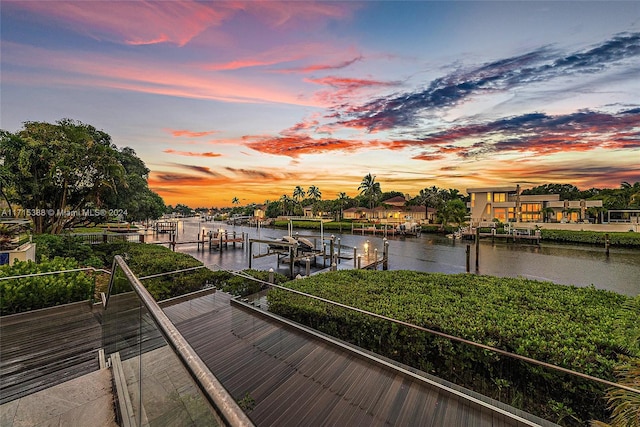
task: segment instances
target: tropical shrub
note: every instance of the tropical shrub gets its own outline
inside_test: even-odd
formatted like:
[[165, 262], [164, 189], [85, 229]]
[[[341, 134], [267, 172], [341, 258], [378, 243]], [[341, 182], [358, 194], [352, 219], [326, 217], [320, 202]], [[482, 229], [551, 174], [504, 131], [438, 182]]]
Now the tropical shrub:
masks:
[[[0, 315], [7, 315], [79, 301], [89, 300], [93, 297], [94, 279], [85, 272], [71, 272], [73, 273], [56, 274], [15, 279], [0, 280]], [[18, 261], [11, 265], [0, 266], [0, 277], [7, 277], [66, 270], [78, 268], [78, 264], [74, 259], [57, 257], [52, 260], [46, 260], [38, 264], [31, 262]]]
[[34, 235], [33, 240], [36, 244], [36, 260], [41, 260], [52, 259], [56, 257], [69, 258], [73, 258], [80, 264], [85, 266], [102, 267], [102, 262], [94, 256], [91, 246], [83, 241], [80, 237], [69, 234], [60, 235], [46, 234]]
[[[127, 264], [135, 275], [140, 278], [148, 276], [201, 266], [201, 262], [189, 255], [172, 251], [165, 246], [126, 242], [118, 242], [95, 245], [93, 247], [94, 255], [99, 258], [104, 265], [110, 268], [116, 255], [123, 256]], [[200, 269], [153, 278], [143, 280], [142, 283], [152, 296], [158, 301], [170, 298], [203, 289], [208, 283], [213, 281], [213, 272], [205, 267]]]
[[541, 235], [542, 240], [566, 243], [585, 243], [604, 246], [606, 234], [609, 234], [610, 246], [640, 247], [640, 233], [632, 232], [611, 232], [607, 233], [603, 232], [587, 231], [557, 230], [550, 230], [542, 228]]
[[[286, 283], [288, 287], [396, 319], [609, 380], [615, 380], [614, 369], [628, 340], [616, 327], [616, 313], [629, 297], [591, 287], [579, 288], [518, 278], [502, 278], [464, 274], [452, 275], [406, 271], [371, 271], [353, 270], [333, 272]], [[271, 311], [427, 372], [431, 373], [551, 420], [565, 424], [606, 418], [605, 389], [596, 383], [547, 369], [421, 331], [402, 326], [280, 290], [271, 290], [268, 296]], [[640, 323], [640, 313], [628, 314], [627, 321]]]

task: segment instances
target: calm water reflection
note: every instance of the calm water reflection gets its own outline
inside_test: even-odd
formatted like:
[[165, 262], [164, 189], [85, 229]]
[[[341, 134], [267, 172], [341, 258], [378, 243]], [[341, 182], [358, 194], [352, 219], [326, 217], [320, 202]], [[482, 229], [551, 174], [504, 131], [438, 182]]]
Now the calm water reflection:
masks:
[[[587, 286], [593, 284], [596, 288], [605, 289], [632, 296], [640, 294], [640, 250], [612, 248], [607, 258], [604, 248], [584, 245], [561, 245], [542, 242], [541, 246], [499, 242], [493, 243], [489, 240], [481, 240], [478, 273], [497, 276], [522, 277], [578, 286]], [[445, 237], [424, 234], [418, 238], [389, 237], [390, 269], [406, 269], [429, 272], [462, 273], [466, 270], [466, 245], [471, 242], [471, 271], [475, 273], [475, 246], [472, 242], [450, 240]], [[177, 251], [188, 253], [208, 265], [218, 265], [226, 269], [237, 270], [249, 268], [248, 248], [231, 249], [221, 252], [198, 251], [195, 244], [177, 245]], [[199, 231], [222, 228], [231, 232], [248, 233], [250, 237], [263, 239], [278, 238], [286, 234], [286, 230], [266, 229], [257, 230], [249, 227], [216, 224], [185, 220], [180, 223], [178, 240], [195, 240]], [[369, 240], [371, 248], [377, 248], [381, 254], [383, 243], [382, 237], [329, 233], [325, 237], [335, 234], [340, 239], [346, 253], [353, 254], [353, 247], [357, 247], [359, 253], [363, 253], [365, 241]], [[285, 273], [289, 270], [285, 266], [277, 266], [275, 257], [267, 257], [252, 260], [252, 268], [263, 270], [272, 269]], [[296, 230], [302, 235], [320, 235], [320, 233], [307, 230]], [[149, 236], [148, 239], [168, 240], [168, 235]], [[254, 244], [253, 253], [266, 250], [263, 245]], [[352, 267], [354, 261], [341, 261]]]

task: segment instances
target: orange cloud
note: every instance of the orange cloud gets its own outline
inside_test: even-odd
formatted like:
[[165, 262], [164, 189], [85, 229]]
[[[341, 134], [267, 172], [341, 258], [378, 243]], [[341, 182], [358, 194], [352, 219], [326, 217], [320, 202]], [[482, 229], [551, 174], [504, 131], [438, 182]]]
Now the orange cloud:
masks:
[[425, 153], [418, 155], [412, 157], [412, 159], [419, 160], [429, 161], [436, 160], [440, 160], [444, 158], [445, 156], [441, 154]]
[[166, 149], [162, 151], [165, 153], [191, 157], [205, 157], [209, 158], [218, 157], [222, 156], [222, 154], [210, 152], [205, 152], [201, 153], [195, 152], [179, 151], [171, 149]]
[[340, 151], [357, 151], [368, 143], [362, 141], [327, 138], [314, 139], [308, 136], [302, 135], [298, 136], [294, 135], [289, 136], [273, 137], [269, 137], [246, 143], [248, 147], [263, 153], [293, 157], [297, 157], [303, 154], [317, 154], [325, 152]]

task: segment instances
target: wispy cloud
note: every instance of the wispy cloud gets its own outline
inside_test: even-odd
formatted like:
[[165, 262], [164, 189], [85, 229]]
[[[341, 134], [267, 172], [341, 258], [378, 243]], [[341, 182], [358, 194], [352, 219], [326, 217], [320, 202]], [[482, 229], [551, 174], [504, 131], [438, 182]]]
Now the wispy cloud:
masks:
[[319, 71], [334, 70], [342, 69], [347, 67], [363, 59], [363, 58], [360, 54], [359, 56], [346, 60], [335, 63], [327, 63], [321, 64], [317, 63], [297, 68], [292, 68], [280, 70], [281, 72], [294, 73], [292, 72], [306, 73], [310, 73]]
[[47, 1], [39, 2], [16, 2], [10, 7], [16, 7], [47, 18], [66, 24], [68, 28], [96, 39], [132, 45], [139, 45], [163, 43], [172, 43], [182, 47], [210, 26], [217, 26], [234, 11], [225, 6], [214, 7], [210, 4], [196, 1], [175, 1], [159, 3], [151, 1], [133, 1], [119, 2], [116, 7], [110, 2]]
[[215, 177], [224, 177], [224, 175], [215, 171], [213, 171], [208, 167], [195, 165], [176, 163], [170, 163], [171, 166], [203, 174]]
[[[205, 99], [241, 103], [283, 103], [297, 105], [316, 105], [313, 101], [299, 97], [298, 93], [282, 84], [265, 85], [227, 76], [218, 76], [215, 80], [204, 74], [195, 73], [193, 69], [174, 65], [169, 61], [165, 63], [160, 60], [150, 63], [130, 53], [115, 58], [105, 53], [86, 53], [80, 56], [71, 51], [40, 48], [22, 44], [2, 41], [3, 63], [38, 71], [36, 75], [3, 70], [3, 82], [37, 85], [45, 83], [61, 87], [78, 87], [107, 88], [127, 91], [196, 99]], [[107, 62], [110, 66], [104, 67]]]
[[640, 148], [640, 109], [632, 109], [614, 113], [605, 113], [589, 111], [583, 111], [571, 114], [551, 116], [543, 113], [535, 113], [506, 118], [483, 124], [455, 127], [446, 131], [429, 135], [422, 139], [424, 146], [431, 146], [431, 152], [423, 154], [423, 159], [430, 159], [428, 154], [439, 153], [455, 153], [461, 157], [471, 157], [500, 152], [525, 152], [543, 155], [561, 152], [589, 151], [598, 148]]
[[378, 98], [350, 111], [337, 110], [336, 115], [341, 118], [340, 123], [346, 126], [366, 129], [371, 132], [400, 127], [413, 127], [419, 124], [421, 115], [452, 107], [475, 95], [502, 92], [534, 83], [549, 81], [558, 77], [599, 73], [625, 60], [637, 61], [640, 56], [640, 33], [632, 33], [619, 35], [592, 48], [564, 55], [549, 48], [543, 48], [521, 55], [496, 61], [466, 70], [459, 70], [434, 80], [424, 89]]
[[163, 129], [175, 137], [179, 137], [198, 138], [215, 134], [220, 132], [215, 130], [207, 131], [195, 131], [185, 130]]
[[197, 152], [185, 151], [181, 151], [170, 149], [167, 149], [163, 150], [164, 153], [177, 155], [191, 157], [204, 157], [209, 158], [218, 157], [222, 156], [222, 154], [211, 152]]

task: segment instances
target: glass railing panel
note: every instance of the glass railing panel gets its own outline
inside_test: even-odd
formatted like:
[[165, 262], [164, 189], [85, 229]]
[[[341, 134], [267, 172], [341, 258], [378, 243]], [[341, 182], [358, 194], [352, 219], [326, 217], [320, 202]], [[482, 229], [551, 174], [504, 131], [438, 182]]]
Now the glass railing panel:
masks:
[[[201, 390], [207, 387], [196, 381], [193, 374], [185, 367], [184, 359], [168, 341], [156, 318], [160, 308], [154, 303], [155, 307], [149, 309], [135, 289], [136, 284], [132, 283], [130, 276], [116, 263], [113, 270], [113, 276], [106, 307], [103, 317], [103, 346], [108, 357], [118, 352], [127, 388], [127, 394], [133, 413], [128, 419], [133, 419], [136, 426], [209, 426], [228, 425], [220, 415], [221, 411], [212, 405], [214, 398], [205, 396]], [[251, 425], [247, 418], [245, 422], [236, 424]], [[232, 419], [238, 414], [232, 414], [227, 417]], [[150, 310], [157, 310], [155, 316]]]

